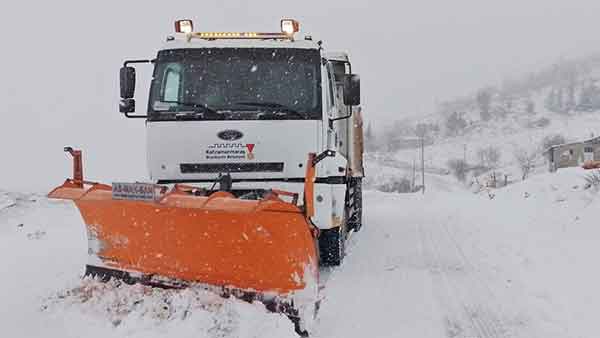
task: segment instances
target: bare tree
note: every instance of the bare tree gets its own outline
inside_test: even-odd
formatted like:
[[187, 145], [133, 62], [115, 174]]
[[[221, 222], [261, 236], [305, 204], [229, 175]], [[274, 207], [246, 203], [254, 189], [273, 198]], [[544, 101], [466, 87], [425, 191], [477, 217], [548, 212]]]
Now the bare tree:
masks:
[[416, 136], [420, 138], [424, 138], [427, 137], [428, 131], [428, 125], [423, 123], [418, 123], [415, 127], [415, 132]]
[[496, 117], [501, 118], [506, 118], [508, 114], [513, 113], [513, 112], [515, 97], [509, 93], [502, 93], [498, 96], [499, 106], [492, 112]]
[[467, 126], [467, 122], [464, 117], [462, 113], [454, 112], [446, 119], [446, 124], [445, 122], [447, 134], [450, 136], [455, 136], [461, 133]]
[[468, 165], [467, 162], [462, 159], [450, 159], [447, 164], [449, 168], [457, 179], [462, 182], [466, 181], [466, 177], [468, 169]]
[[535, 166], [535, 159], [537, 155], [536, 152], [529, 152], [523, 148], [519, 148], [515, 150], [514, 155], [522, 175], [522, 180], [526, 179]]
[[477, 97], [476, 97], [478, 108], [479, 106], [480, 112], [481, 120], [486, 121], [487, 121], [491, 118], [490, 107], [491, 109], [492, 94], [490, 90], [489, 89], [485, 89], [478, 92]]
[[575, 96], [576, 88], [576, 79], [574, 78], [569, 80], [569, 84], [567, 87], [567, 97], [565, 106], [565, 110], [568, 112], [574, 110], [576, 107], [576, 100]]
[[482, 166], [489, 169], [494, 169], [498, 167], [500, 161], [501, 155], [500, 149], [496, 147], [492, 146], [481, 148], [477, 151], [477, 156], [479, 159], [481, 167]]
[[559, 113], [565, 113], [564, 95], [564, 91], [563, 88], [559, 88], [557, 93], [556, 104], [557, 107], [556, 108]]
[[370, 152], [374, 152], [378, 150], [378, 146], [377, 141], [378, 141], [372, 129], [372, 125], [373, 124], [369, 123], [366, 130], [365, 135], [365, 145], [366, 151]]
[[414, 187], [411, 180], [406, 177], [394, 177], [388, 182], [382, 184], [377, 187], [378, 190], [384, 192], [409, 193], [414, 192]]
[[544, 104], [546, 109], [553, 112], [557, 112], [558, 111], [557, 102], [558, 98], [558, 94], [555, 88], [552, 88], [548, 94], [545, 100]]

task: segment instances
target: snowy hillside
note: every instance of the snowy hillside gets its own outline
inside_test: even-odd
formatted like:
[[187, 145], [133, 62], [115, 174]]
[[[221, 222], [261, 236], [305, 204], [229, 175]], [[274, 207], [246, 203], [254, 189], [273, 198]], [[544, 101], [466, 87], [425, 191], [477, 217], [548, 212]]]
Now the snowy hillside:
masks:
[[[595, 211], [600, 205], [599, 194], [593, 189], [584, 189], [584, 170], [572, 169], [553, 174], [541, 174], [497, 191], [495, 198], [473, 194], [445, 175], [433, 180], [426, 194], [388, 194], [369, 190], [365, 195], [366, 218], [364, 230], [352, 236], [347, 259], [342, 267], [327, 273], [315, 337], [557, 337], [595, 337], [596, 308], [600, 305], [600, 298], [596, 290], [600, 277], [593, 269], [599, 250], [600, 231], [596, 225]], [[137, 286], [120, 286], [81, 279], [86, 257], [85, 231], [75, 207], [69, 203], [49, 201], [42, 196], [0, 193], [3, 207], [0, 211], [0, 253], [3, 278], [0, 283], [0, 298], [5, 304], [0, 312], [0, 324], [7, 337], [294, 337], [293, 326], [285, 317], [267, 312], [262, 305], [220, 299], [202, 290], [170, 291]]]
[[[438, 112], [427, 116], [410, 118], [387, 124], [386, 128], [379, 128], [377, 132], [367, 131], [367, 143], [370, 147], [370, 157], [377, 159], [376, 164], [405, 169], [401, 176], [408, 178], [412, 176], [413, 164], [420, 169], [420, 151], [417, 135], [425, 135], [425, 164], [427, 173], [440, 174], [450, 169], [448, 162], [452, 160], [466, 161], [467, 167], [477, 169], [469, 174], [477, 176], [494, 171], [511, 182], [521, 180], [522, 173], [518, 165], [518, 156], [532, 158], [534, 168], [530, 174], [543, 173], [548, 169], [542, 153], [546, 150], [549, 137], [568, 142], [583, 140], [600, 135], [600, 57], [593, 55], [585, 58], [564, 61], [518, 79], [508, 81], [496, 87], [485, 87], [468, 96], [441, 103]], [[481, 153], [490, 150], [497, 153], [498, 160], [491, 165], [481, 158]]]
[[[427, 146], [425, 150], [426, 167], [433, 168], [438, 167], [447, 168], [447, 162], [452, 159], [461, 159], [465, 158], [470, 165], [480, 165], [478, 151], [490, 147], [498, 149], [500, 153], [499, 163], [495, 169], [510, 175], [511, 180], [520, 180], [521, 175], [516, 162], [516, 153], [523, 152], [534, 154], [536, 158], [536, 164], [535, 173], [542, 173], [548, 170], [543, 153], [544, 149], [543, 142], [545, 137], [555, 135], [561, 135], [568, 141], [584, 140], [592, 135], [600, 136], [600, 113], [583, 113], [566, 116], [548, 112], [538, 114], [551, 120], [550, 125], [539, 128], [523, 128], [517, 118], [503, 121], [498, 121], [492, 125], [487, 125], [480, 128], [475, 128], [470, 132], [464, 135], [439, 139], [433, 144]], [[392, 156], [398, 160], [405, 159], [419, 159], [419, 149], [405, 149], [397, 152]]]

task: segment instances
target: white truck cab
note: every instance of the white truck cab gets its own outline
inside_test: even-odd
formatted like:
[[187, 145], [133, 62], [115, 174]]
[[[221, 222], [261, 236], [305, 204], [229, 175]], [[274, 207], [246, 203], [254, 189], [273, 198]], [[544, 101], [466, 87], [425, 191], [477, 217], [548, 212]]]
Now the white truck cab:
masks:
[[[187, 19], [176, 22], [177, 35], [169, 37], [153, 60], [127, 60], [121, 70], [121, 98], [120, 111], [128, 117], [145, 119], [147, 128], [147, 160], [151, 180], [160, 184], [188, 183], [211, 188], [225, 175], [231, 182], [230, 192], [241, 196], [259, 189], [281, 189], [302, 194], [308, 153], [322, 153], [335, 154], [318, 163], [316, 170], [314, 225], [322, 230], [319, 239], [321, 259], [327, 265], [339, 265], [344, 254], [344, 242], [349, 231], [359, 231], [362, 221], [361, 179], [364, 175], [362, 159], [363, 151], [359, 77], [353, 73], [347, 53], [325, 53], [322, 43], [308, 38], [297, 40], [293, 37], [300, 26], [295, 20], [283, 19], [280, 33], [231, 32], [215, 33], [193, 32], [193, 23]], [[131, 64], [150, 63], [154, 68], [146, 114], [135, 114], [135, 70]]]

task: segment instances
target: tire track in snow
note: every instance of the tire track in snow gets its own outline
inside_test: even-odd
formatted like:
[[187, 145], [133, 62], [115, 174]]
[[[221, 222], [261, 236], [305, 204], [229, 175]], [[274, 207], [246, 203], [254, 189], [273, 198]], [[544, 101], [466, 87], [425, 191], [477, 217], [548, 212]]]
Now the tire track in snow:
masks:
[[461, 311], [457, 306], [460, 302], [456, 297], [456, 293], [452, 289], [446, 275], [442, 273], [438, 261], [429, 243], [429, 239], [422, 226], [417, 224], [416, 229], [419, 241], [419, 249], [425, 266], [429, 271], [432, 282], [434, 295], [439, 302], [441, 307], [445, 314], [446, 335], [451, 338], [464, 336], [465, 327], [463, 324], [463, 318], [460, 318]]
[[456, 252], [453, 247], [441, 231], [431, 232], [431, 240], [439, 255], [443, 252], [449, 254], [447, 255], [457, 263], [454, 277], [452, 281], [455, 285], [458, 293], [462, 296], [461, 301], [461, 305], [469, 320], [479, 333], [479, 337], [494, 338], [509, 337], [501, 325], [496, 325], [499, 311], [496, 309], [491, 309], [491, 295], [483, 291], [482, 286], [474, 277], [477, 273], [473, 266], [468, 264], [464, 261], [457, 258]]
[[438, 298], [442, 307], [446, 312], [446, 335], [450, 338], [514, 338], [500, 318], [505, 318], [499, 309], [495, 307], [495, 296], [476, 275], [477, 271], [460, 251], [460, 247], [453, 237], [450, 237], [449, 230], [443, 225], [432, 224], [428, 226], [418, 225], [419, 229], [425, 262], [428, 267], [435, 286], [434, 292]]
[[[474, 314], [476, 314], [467, 303], [464, 298], [464, 293], [453, 279], [457, 277], [451, 276], [451, 272], [460, 273], [462, 269], [457, 266], [452, 267], [444, 260], [439, 247], [430, 231], [424, 234], [426, 242], [431, 253], [434, 258], [431, 265], [431, 272], [442, 277], [438, 283], [439, 292], [442, 288], [447, 290], [446, 298], [453, 301], [451, 307], [447, 307], [447, 321], [449, 325], [453, 325], [447, 330], [447, 335], [452, 338], [457, 337], [469, 338], [473, 337], [482, 338], [493, 338], [486, 326], [481, 324]], [[459, 328], [457, 332], [449, 330], [454, 327]]]
[[[508, 327], [511, 331], [512, 335], [516, 337], [529, 338], [535, 337], [538, 338], [557, 337], [564, 338], [579, 337], [572, 334], [567, 325], [561, 320], [540, 320], [539, 316], [544, 316], [544, 309], [541, 313], [535, 313], [536, 309], [531, 303], [519, 304], [516, 302], [501, 302], [502, 299], [521, 300], [530, 297], [529, 292], [519, 279], [510, 279], [511, 288], [499, 289], [490, 287], [490, 278], [487, 283], [483, 274], [479, 273], [474, 276], [480, 281], [480, 285], [485, 286], [493, 297], [498, 308], [504, 308], [504, 311], [500, 311], [501, 317], [510, 321], [503, 323], [504, 327]], [[453, 243], [464, 261], [475, 269], [475, 265], [467, 258], [468, 256], [456, 237], [456, 234], [451, 231], [452, 226], [444, 222], [445, 231], [448, 237]], [[470, 255], [486, 255], [485, 251], [478, 247], [470, 248], [476, 252]], [[550, 321], [555, 327], [549, 329], [546, 321]], [[532, 315], [538, 316], [537, 319], [532, 319]], [[537, 311], [541, 311], [538, 307]]]
[[480, 290], [480, 295], [487, 295], [487, 301], [488, 307], [493, 307], [494, 311], [497, 315], [490, 318], [491, 322], [490, 324], [498, 331], [504, 332], [509, 337], [518, 336], [516, 332], [510, 332], [507, 324], [500, 321], [500, 317], [505, 320], [512, 317], [517, 317], [515, 313], [511, 313], [510, 317], [502, 307], [497, 294], [481, 276], [472, 262], [468, 258], [460, 244], [453, 233], [451, 232], [447, 223], [443, 223], [441, 226], [448, 242], [455, 250], [452, 250], [458, 255], [458, 259], [462, 261], [463, 266], [470, 268], [473, 272], [471, 275], [474, 285], [478, 286]]

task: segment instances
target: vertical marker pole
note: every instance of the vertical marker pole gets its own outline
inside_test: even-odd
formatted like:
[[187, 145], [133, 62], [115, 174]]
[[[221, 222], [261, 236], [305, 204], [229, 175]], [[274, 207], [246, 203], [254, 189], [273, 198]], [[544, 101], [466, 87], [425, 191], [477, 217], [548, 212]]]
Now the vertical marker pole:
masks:
[[425, 164], [424, 157], [424, 136], [422, 136], [421, 139], [421, 151], [422, 169], [422, 193], [425, 194], [425, 177], [424, 162]]

